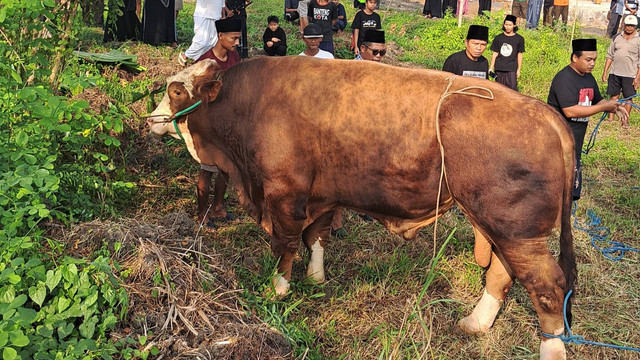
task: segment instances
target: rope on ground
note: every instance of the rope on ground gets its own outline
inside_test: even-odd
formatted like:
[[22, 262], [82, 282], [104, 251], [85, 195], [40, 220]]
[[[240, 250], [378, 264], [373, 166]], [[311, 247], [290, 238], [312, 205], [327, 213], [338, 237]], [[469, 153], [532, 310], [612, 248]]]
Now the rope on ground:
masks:
[[566, 309], [568, 300], [572, 294], [571, 289], [567, 294], [564, 301], [563, 311], [564, 321], [566, 331], [565, 334], [559, 335], [555, 335], [549, 334], [542, 332], [542, 336], [549, 338], [556, 338], [562, 340], [564, 344], [570, 344], [572, 343], [580, 345], [581, 344], [593, 345], [612, 348], [616, 349], [640, 352], [640, 348], [631, 347], [597, 342], [586, 340], [582, 336], [573, 334], [569, 326], [566, 314]]
[[619, 189], [640, 190], [640, 186], [630, 186], [614, 181], [601, 181], [588, 177], [583, 176], [583, 182], [586, 183], [598, 184], [604, 186], [611, 187], [615, 187]]
[[609, 237], [611, 233], [610, 229], [601, 225], [602, 220], [590, 209], [587, 210], [587, 215], [590, 219], [590, 223], [584, 227], [578, 224], [578, 220], [575, 215], [577, 208], [577, 202], [574, 201], [572, 212], [574, 219], [573, 227], [588, 234], [591, 239], [591, 245], [600, 252], [608, 259], [614, 261], [618, 261], [622, 259], [626, 252], [640, 252], [640, 249], [630, 247], [622, 243], [610, 240]]

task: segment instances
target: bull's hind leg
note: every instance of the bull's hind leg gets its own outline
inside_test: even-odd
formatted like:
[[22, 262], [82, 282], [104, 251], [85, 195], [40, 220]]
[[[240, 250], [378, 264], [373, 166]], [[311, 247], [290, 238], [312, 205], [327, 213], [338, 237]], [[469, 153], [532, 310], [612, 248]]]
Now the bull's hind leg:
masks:
[[311, 253], [310, 260], [307, 270], [307, 277], [308, 277], [317, 283], [323, 283], [325, 279], [323, 259], [324, 253], [324, 249], [328, 241], [329, 236], [330, 226], [334, 212], [332, 211], [322, 215], [318, 218], [303, 231], [303, 241]]
[[[527, 290], [538, 315], [542, 331], [549, 334], [559, 335], [564, 332], [563, 311], [564, 291], [566, 284], [564, 275], [560, 267], [552, 257], [547, 247], [546, 238], [529, 239], [510, 241], [507, 246], [501, 247], [502, 254], [518, 280]], [[559, 339], [551, 339], [543, 337], [540, 348], [540, 358], [544, 360], [566, 359], [566, 352], [563, 342]]]
[[502, 257], [492, 251], [491, 256], [490, 266], [486, 274], [486, 285], [481, 300], [476, 306], [471, 314], [459, 321], [458, 325], [465, 332], [470, 333], [487, 332], [492, 325], [513, 282], [513, 273]]

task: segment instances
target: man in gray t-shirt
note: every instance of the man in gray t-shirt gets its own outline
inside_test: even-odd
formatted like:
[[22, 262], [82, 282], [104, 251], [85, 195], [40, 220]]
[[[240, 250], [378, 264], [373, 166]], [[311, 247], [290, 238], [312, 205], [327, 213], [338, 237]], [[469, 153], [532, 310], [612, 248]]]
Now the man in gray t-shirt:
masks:
[[[623, 32], [615, 36], [612, 40], [607, 52], [605, 65], [602, 77], [602, 82], [608, 82], [607, 93], [613, 99], [617, 100], [621, 91], [625, 98], [635, 95], [640, 81], [640, 36], [637, 31], [638, 19], [635, 15], [627, 15], [624, 19], [624, 23]], [[628, 113], [631, 111], [631, 105], [624, 105]], [[613, 120], [613, 113], [609, 113], [609, 120]], [[631, 102], [631, 98], [627, 101]]]

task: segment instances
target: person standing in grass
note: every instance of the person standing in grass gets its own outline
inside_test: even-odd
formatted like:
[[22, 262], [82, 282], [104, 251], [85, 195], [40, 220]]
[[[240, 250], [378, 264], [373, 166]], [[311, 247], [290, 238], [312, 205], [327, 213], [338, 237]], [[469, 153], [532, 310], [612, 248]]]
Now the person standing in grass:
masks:
[[581, 160], [582, 148], [587, 128], [589, 117], [604, 111], [616, 113], [625, 125], [628, 121], [628, 113], [622, 104], [618, 103], [616, 99], [604, 100], [600, 94], [598, 85], [592, 73], [597, 57], [597, 44], [596, 39], [577, 39], [572, 42], [571, 63], [557, 73], [553, 79], [549, 93], [547, 103], [558, 111], [565, 119], [570, 127], [574, 137], [576, 162], [575, 175], [575, 183], [573, 191], [573, 199], [578, 200], [581, 196], [582, 175], [581, 168]]
[[298, 6], [299, 22], [300, 28], [300, 32], [301, 36], [303, 34], [304, 30], [309, 23], [308, 14], [308, 7], [309, 9], [310, 0], [299, 0]]
[[334, 54], [333, 34], [333, 26], [334, 26], [338, 16], [337, 12], [337, 8], [335, 4], [329, 0], [310, 0], [308, 14], [310, 23], [316, 24], [320, 26], [324, 37], [319, 45], [319, 48], [332, 54]]
[[283, 29], [279, 25], [279, 20], [277, 16], [272, 15], [267, 18], [268, 26], [263, 35], [264, 49], [265, 53], [269, 56], [285, 56], [287, 49], [286, 39], [286, 35]]
[[[529, 0], [528, 3], [526, 15], [526, 29], [533, 29], [537, 28], [538, 24], [539, 24], [540, 16], [543, 4], [543, 0]], [[554, 0], [554, 5], [556, 1]]]
[[[201, 168], [199, 173], [197, 186], [198, 220], [203, 222], [210, 231], [216, 228], [213, 220], [231, 221], [237, 219], [234, 215], [224, 210], [222, 206], [222, 202], [228, 185], [229, 177], [227, 173], [218, 170], [217, 166], [211, 166], [200, 164]], [[218, 40], [215, 46], [200, 57], [196, 62], [206, 59], [211, 59], [217, 62], [220, 70], [226, 70], [239, 63], [241, 60], [237, 50], [241, 36], [242, 25], [240, 20], [236, 18], [226, 18], [215, 22], [216, 30], [218, 34]], [[214, 173], [218, 173], [214, 187], [214, 200], [211, 206], [211, 210], [207, 212], [207, 205], [209, 196], [211, 180]]]
[[248, 46], [247, 23], [247, 18], [246, 7], [247, 3], [243, 0], [226, 0], [224, 9], [227, 18], [235, 18], [241, 20], [241, 35], [240, 44], [238, 48], [238, 51], [242, 59], [248, 58]]
[[170, 43], [174, 48], [177, 44], [175, 14], [175, 0], [145, 0], [143, 7], [142, 36], [142, 41], [147, 44], [153, 45], [157, 45], [161, 43]]
[[543, 7], [543, 25], [549, 27], [553, 26], [553, 11], [554, 1], [552, 0], [544, 0]]
[[486, 11], [490, 13], [491, 11], [491, 0], [479, 0], [478, 15], [484, 15], [485, 10]]
[[212, 48], [213, 48], [218, 40], [218, 34], [216, 30], [215, 22], [223, 17], [224, 0], [197, 0], [193, 16], [194, 22], [194, 35], [190, 47], [184, 52], [178, 54], [178, 61], [182, 66], [186, 66], [188, 59], [195, 61]]
[[352, 23], [353, 35], [352, 44], [354, 44], [354, 51], [355, 55], [358, 55], [363, 41], [365, 30], [372, 30], [381, 29], [381, 19], [378, 13], [375, 12], [379, 0], [366, 0], [366, 5], [364, 10], [357, 12]]
[[562, 21], [565, 26], [567, 25], [568, 19], [569, 0], [554, 0], [553, 9], [553, 19], [554, 23], [560, 20], [561, 16], [562, 17]]
[[443, 17], [443, 13], [442, 8], [443, 10], [443, 4], [442, 0], [425, 0], [425, 3], [423, 9], [423, 15], [427, 18], [441, 18]]
[[458, 75], [476, 77], [486, 79], [488, 78], [488, 69], [489, 65], [487, 59], [482, 56], [486, 48], [488, 41], [488, 27], [477, 25], [470, 25], [465, 42], [465, 50], [453, 54], [448, 57], [444, 63], [442, 71], [446, 71]]
[[491, 44], [492, 56], [489, 71], [491, 74], [495, 69], [496, 77], [496, 81], [514, 90], [518, 91], [517, 80], [520, 77], [522, 64], [523, 54], [525, 50], [524, 39], [521, 35], [517, 34], [518, 27], [515, 25], [517, 18], [512, 15], [507, 15], [503, 23], [503, 33], [496, 36]]
[[[613, 38], [607, 52], [604, 69], [602, 76], [602, 81], [608, 83], [607, 90], [607, 94], [613, 99], [618, 100], [621, 91], [625, 98], [635, 95], [640, 81], [640, 37], [636, 29], [638, 24], [638, 18], [634, 15], [627, 15], [624, 20], [623, 32]], [[627, 112], [631, 112], [631, 105], [624, 105]], [[608, 120], [613, 120], [614, 114], [610, 112]], [[623, 124], [624, 127], [629, 124]]]
[[609, 18], [609, 22], [607, 28], [607, 35], [611, 38], [617, 35], [619, 31], [620, 21], [623, 17], [625, 0], [612, 0], [608, 16]]
[[528, 2], [527, 0], [513, 0], [511, 14], [517, 17], [516, 26], [522, 27], [526, 25], [527, 12]]

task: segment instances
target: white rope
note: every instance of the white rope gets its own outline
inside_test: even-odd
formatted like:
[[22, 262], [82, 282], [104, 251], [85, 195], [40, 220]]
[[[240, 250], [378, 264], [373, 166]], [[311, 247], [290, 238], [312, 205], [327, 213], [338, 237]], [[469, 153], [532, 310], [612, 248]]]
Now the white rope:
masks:
[[[444, 92], [441, 96], [438, 103], [435, 116], [436, 134], [440, 150], [441, 158], [441, 171], [438, 190], [438, 193], [436, 201], [436, 210], [435, 214], [436, 218], [434, 223], [433, 238], [434, 243], [433, 250], [433, 256], [436, 257], [436, 238], [439, 213], [440, 198], [442, 189], [443, 180], [447, 182], [447, 187], [449, 188], [446, 176], [445, 163], [445, 155], [440, 133], [439, 118], [440, 110], [444, 99], [452, 95], [468, 95], [490, 100], [494, 100], [494, 93], [489, 89], [478, 86], [470, 86], [457, 90], [449, 91], [456, 76], [453, 76], [447, 79], [449, 82]], [[469, 90], [480, 90], [485, 91], [489, 94], [480, 94], [473, 92], [469, 92]]]

